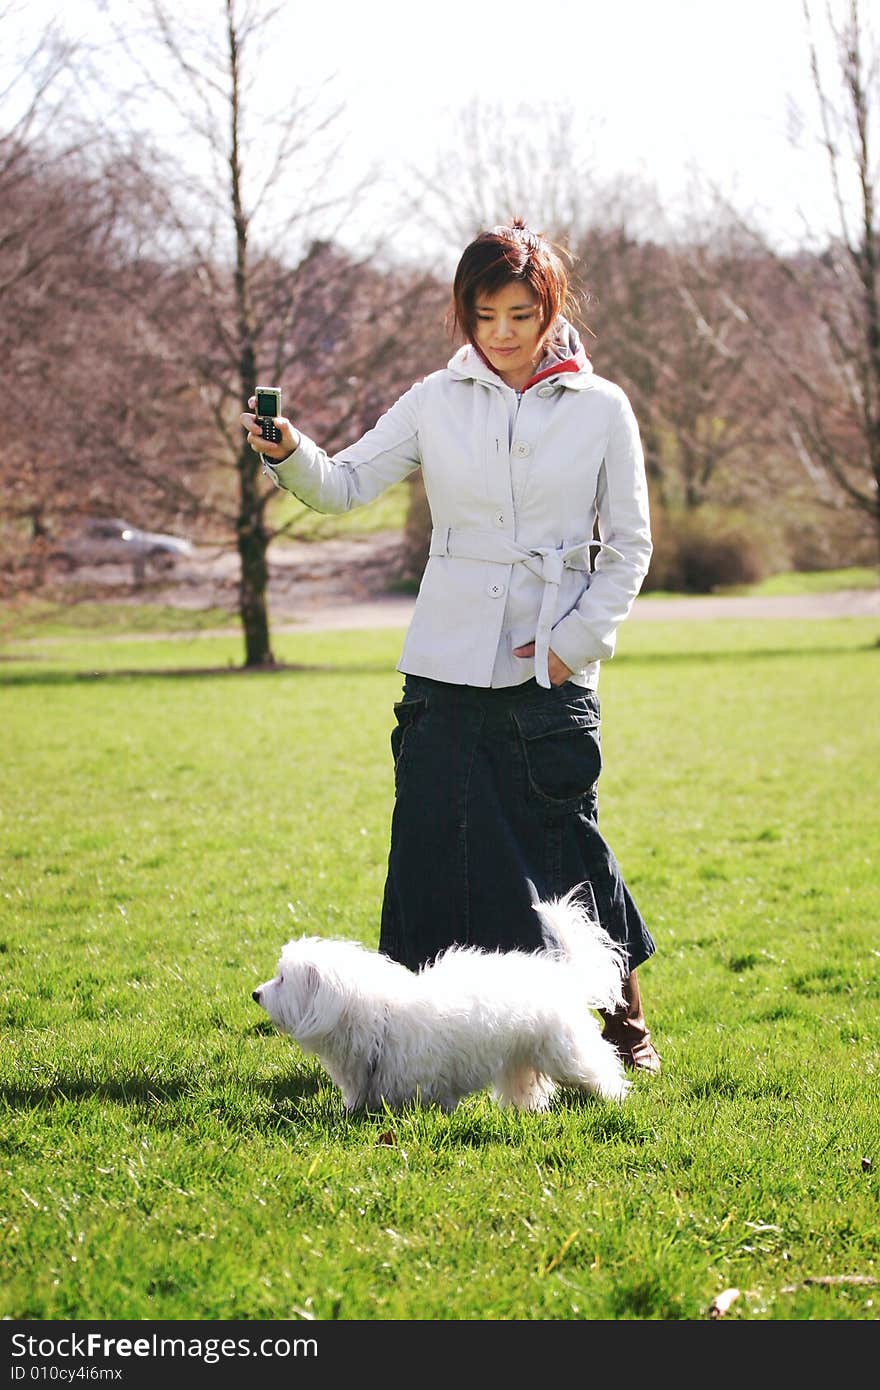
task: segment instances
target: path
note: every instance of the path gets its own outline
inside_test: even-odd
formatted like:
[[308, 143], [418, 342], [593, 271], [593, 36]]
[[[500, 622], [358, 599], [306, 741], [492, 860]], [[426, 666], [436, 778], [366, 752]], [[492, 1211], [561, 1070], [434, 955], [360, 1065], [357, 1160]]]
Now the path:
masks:
[[[644, 596], [636, 600], [628, 622], [657, 621], [738, 619], [824, 619], [857, 616], [880, 616], [880, 592], [879, 588], [807, 595], [734, 597], [704, 596], [667, 598]], [[413, 597], [389, 595], [351, 603], [329, 601], [309, 604], [294, 623], [288, 617], [273, 625], [274, 629], [294, 631], [392, 627], [405, 627], [410, 620], [415, 601]]]
[[[387, 588], [399, 566], [400, 535], [394, 531], [275, 546], [270, 551], [269, 602], [273, 631], [294, 631], [407, 626], [413, 611], [415, 596], [389, 593]], [[712, 620], [720, 618], [775, 619], [880, 616], [880, 586], [869, 589], [792, 596], [758, 597], [705, 596], [664, 598], [647, 595], [637, 598], [629, 621]], [[193, 610], [217, 605], [228, 610], [234, 625], [239, 572], [237, 555], [200, 549], [189, 561], [178, 564], [166, 578], [151, 581], [148, 601]], [[120, 586], [127, 602], [143, 602], [148, 595], [131, 587], [131, 575], [125, 568], [107, 566], [77, 570], [70, 583], [92, 585], [95, 597], [120, 598]]]

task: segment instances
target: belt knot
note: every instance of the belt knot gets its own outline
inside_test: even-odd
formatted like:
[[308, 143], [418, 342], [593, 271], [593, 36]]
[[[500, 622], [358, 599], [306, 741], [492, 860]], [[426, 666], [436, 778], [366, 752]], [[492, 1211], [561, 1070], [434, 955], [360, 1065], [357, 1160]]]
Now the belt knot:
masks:
[[559, 591], [564, 569], [590, 572], [590, 552], [594, 549], [606, 550], [617, 558], [624, 559], [621, 553], [608, 543], [593, 539], [566, 545], [539, 547], [525, 547], [503, 533], [447, 526], [433, 528], [429, 555], [469, 559], [508, 565], [521, 563], [543, 582], [544, 588], [535, 634], [535, 676], [539, 685], [550, 688], [548, 664], [550, 644]]

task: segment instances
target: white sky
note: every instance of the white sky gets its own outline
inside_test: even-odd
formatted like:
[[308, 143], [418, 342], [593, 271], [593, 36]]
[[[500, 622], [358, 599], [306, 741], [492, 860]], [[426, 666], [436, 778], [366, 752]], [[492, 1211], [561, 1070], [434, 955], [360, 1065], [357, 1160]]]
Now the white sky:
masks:
[[[435, 150], [448, 144], [457, 112], [474, 98], [500, 105], [570, 103], [572, 127], [596, 153], [597, 172], [606, 177], [631, 174], [652, 182], [670, 201], [682, 192], [694, 167], [723, 188], [742, 210], [759, 216], [777, 236], [798, 235], [802, 212], [812, 226], [832, 223], [825, 156], [819, 151], [802, 0], [487, 0], [282, 0], [277, 54], [267, 56], [267, 86], [304, 79], [312, 87], [335, 75], [335, 88], [345, 98], [346, 156], [353, 174], [372, 161], [387, 175], [410, 163], [429, 164]], [[103, 6], [100, 0], [28, 0], [24, 10], [30, 33], [51, 13], [61, 13], [68, 28], [100, 34], [102, 7], [118, 15], [137, 8], [117, 0]], [[172, 12], [189, 17], [222, 11], [222, 0], [173, 0]], [[790, 140], [792, 102], [807, 116], [800, 153]], [[830, 0], [835, 15], [842, 16], [848, 0]], [[875, 8], [871, 0], [862, 0], [865, 17]], [[825, 0], [813, 0], [820, 20]]]
[[[354, 125], [366, 148], [379, 146], [389, 160], [411, 160], [441, 141], [461, 106], [477, 95], [493, 103], [570, 102], [572, 125], [593, 143], [606, 175], [631, 173], [652, 182], [671, 197], [683, 191], [694, 167], [723, 187], [742, 209], [762, 215], [778, 234], [799, 234], [802, 210], [811, 223], [832, 219], [825, 156], [817, 142], [817, 109], [811, 81], [802, 0], [530, 0], [449, 0], [444, 4], [383, 0], [373, 4], [342, 6], [346, 22], [327, 24], [314, 4], [299, 50], [316, 71], [339, 67]], [[799, 152], [792, 144], [792, 105], [807, 118]], [[825, 59], [833, 51], [818, 24]], [[832, 10], [840, 17], [847, 0], [832, 0]], [[863, 12], [868, 14], [877, 0], [863, 0]], [[824, 9], [824, 0], [814, 0], [813, 10]]]
[[766, 166], [789, 154], [785, 138], [787, 93], [809, 97], [801, 0], [536, 0], [447, 0], [443, 5], [416, 0], [381, 0], [374, 4], [332, 4], [330, 14], [345, 13], [345, 23], [320, 21], [318, 4], [312, 4], [304, 28], [291, 18], [292, 45], [316, 73], [339, 68], [356, 128], [379, 135], [388, 151], [410, 152], [434, 141], [460, 105], [476, 94], [494, 102], [570, 100], [573, 122], [604, 127], [610, 166], [680, 174], [692, 159], [706, 167], [733, 166], [754, 186], [774, 187]]

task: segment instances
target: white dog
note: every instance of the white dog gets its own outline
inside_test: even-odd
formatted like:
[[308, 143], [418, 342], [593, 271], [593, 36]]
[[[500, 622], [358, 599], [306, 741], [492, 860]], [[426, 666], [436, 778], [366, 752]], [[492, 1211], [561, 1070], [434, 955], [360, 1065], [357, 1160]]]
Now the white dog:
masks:
[[347, 1111], [394, 1108], [416, 1099], [451, 1111], [463, 1097], [491, 1085], [499, 1102], [526, 1110], [546, 1110], [558, 1083], [620, 1101], [629, 1088], [618, 1053], [603, 1037], [592, 1009], [612, 1010], [622, 1002], [623, 952], [575, 899], [576, 890], [562, 898], [533, 904], [541, 920], [544, 948], [534, 952], [487, 952], [476, 948], [452, 946], [417, 973], [354, 942], [307, 936], [284, 945], [275, 977], [253, 990], [253, 999], [263, 1007], [280, 1030], [292, 1036], [306, 1052], [316, 1055], [342, 1093]]

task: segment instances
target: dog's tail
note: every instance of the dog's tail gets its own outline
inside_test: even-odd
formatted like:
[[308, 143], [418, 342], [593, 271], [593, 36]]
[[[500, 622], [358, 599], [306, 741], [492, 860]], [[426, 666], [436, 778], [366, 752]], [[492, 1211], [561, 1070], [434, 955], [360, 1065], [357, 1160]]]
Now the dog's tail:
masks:
[[627, 972], [627, 958], [625, 950], [613, 940], [596, 919], [593, 905], [588, 906], [579, 895], [580, 890], [578, 886], [562, 897], [541, 901], [530, 883], [533, 905], [540, 918], [545, 950], [555, 957], [570, 962], [583, 985], [586, 1006], [590, 1008], [612, 1011], [623, 1003], [622, 981]]

